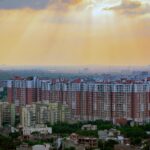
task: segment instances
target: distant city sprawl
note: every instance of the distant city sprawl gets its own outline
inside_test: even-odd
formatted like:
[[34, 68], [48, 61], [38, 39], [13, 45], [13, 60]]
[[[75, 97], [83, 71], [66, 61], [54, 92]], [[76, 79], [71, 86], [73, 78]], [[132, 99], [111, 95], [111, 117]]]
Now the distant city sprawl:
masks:
[[150, 121], [150, 111], [149, 107], [150, 103], [150, 77], [142, 80], [136, 80], [122, 79], [114, 81], [97, 81], [90, 79], [85, 78], [71, 79], [57, 78], [59, 79], [45, 79], [34, 77], [24, 78], [16, 77], [11, 80], [7, 81], [8, 102], [14, 104], [15, 104], [17, 110], [19, 113], [20, 108], [26, 105], [31, 105], [36, 102], [45, 102], [47, 101], [53, 103], [59, 102], [61, 104], [65, 104], [71, 112], [70, 119], [75, 120], [86, 121], [102, 119], [103, 120], [111, 121], [116, 124], [119, 123], [124, 123], [129, 121], [133, 121], [139, 123], [145, 123]]
[[147, 150], [150, 146], [150, 85], [150, 81], [149, 72], [144, 71], [140, 72], [136, 72], [120, 74], [111, 74], [79, 75], [76, 77], [72, 76], [68, 77], [67, 76], [63, 77], [58, 73], [55, 78], [49, 77], [43, 77], [31, 76], [27, 77], [15, 76], [7, 80], [0, 80], [0, 149], [5, 150], [21, 150], [25, 149], [30, 150], [36, 150], [40, 147], [43, 150], [92, 150], [99, 148], [101, 150], [122, 150], [122, 148], [128, 149], [133, 148], [133, 150]]

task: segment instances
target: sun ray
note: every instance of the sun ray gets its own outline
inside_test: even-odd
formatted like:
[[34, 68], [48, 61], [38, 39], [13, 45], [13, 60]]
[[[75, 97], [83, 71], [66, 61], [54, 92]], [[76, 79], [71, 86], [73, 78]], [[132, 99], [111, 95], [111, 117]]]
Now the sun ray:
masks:
[[[59, 10], [52, 6], [52, 4], [43, 9], [25, 8], [11, 9], [7, 10], [7, 9], [0, 10], [0, 62], [8, 64], [25, 64], [23, 63], [30, 64], [81, 64], [120, 64], [124, 65], [137, 63], [138, 64], [147, 64], [149, 61], [148, 54], [150, 54], [148, 49], [149, 47], [150, 32], [149, 27], [149, 15], [143, 7], [149, 1], [143, 0], [144, 3], [136, 8], [137, 14], [132, 15], [128, 14], [122, 14], [112, 7], [119, 7], [119, 9], [125, 9], [120, 0], [84, 0], [79, 3], [69, 3], [63, 6]], [[57, 5], [55, 2], [53, 5]], [[106, 8], [112, 8], [111, 10]]]

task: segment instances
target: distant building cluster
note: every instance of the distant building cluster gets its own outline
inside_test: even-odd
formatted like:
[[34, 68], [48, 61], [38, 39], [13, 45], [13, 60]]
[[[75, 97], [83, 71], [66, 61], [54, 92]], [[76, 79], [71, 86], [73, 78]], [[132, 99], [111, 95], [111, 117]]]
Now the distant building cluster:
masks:
[[[19, 112], [21, 107], [22, 117], [22, 124], [25, 126], [29, 126], [34, 124], [34, 116], [36, 119], [36, 123], [42, 123], [49, 122], [53, 123], [57, 121], [64, 121], [68, 116], [66, 109], [67, 106], [70, 111], [70, 119], [75, 120], [79, 120], [84, 121], [101, 119], [104, 120], [112, 121], [115, 123], [124, 123], [128, 121], [133, 121], [139, 123], [150, 122], [150, 77], [143, 80], [134, 80], [122, 79], [115, 81], [105, 81], [97, 82], [93, 80], [85, 79], [74, 79], [69, 80], [63, 79], [43, 79], [34, 77], [24, 78], [16, 77], [13, 79], [7, 81], [8, 102], [15, 105]], [[48, 101], [50, 104], [43, 103]]]
[[54, 102], [49, 103], [45, 102], [37, 102], [37, 103], [30, 105], [22, 106], [21, 109], [21, 114], [20, 119], [21, 117], [21, 123], [22, 127], [34, 127], [38, 124], [46, 124], [48, 123], [52, 125], [55, 123], [60, 122], [65, 122], [69, 121], [70, 117], [70, 111], [68, 105], [63, 104]]
[[16, 109], [15, 111], [15, 105], [14, 104], [10, 104], [6, 102], [0, 102], [0, 127], [4, 126], [5, 125], [9, 125], [14, 126], [15, 124], [15, 116], [16, 112], [15, 114]]

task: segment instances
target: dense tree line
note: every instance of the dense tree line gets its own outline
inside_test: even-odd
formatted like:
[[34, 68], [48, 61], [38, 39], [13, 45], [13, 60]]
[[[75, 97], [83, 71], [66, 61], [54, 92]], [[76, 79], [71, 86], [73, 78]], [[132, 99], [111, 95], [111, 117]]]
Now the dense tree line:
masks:
[[[107, 121], [98, 120], [96, 121], [80, 122], [75, 123], [71, 124], [67, 123], [57, 123], [53, 125], [48, 124], [48, 126], [51, 126], [53, 130], [53, 133], [63, 135], [67, 135], [73, 133], [78, 133], [80, 135], [87, 136], [91, 136], [96, 137], [98, 136], [97, 131], [100, 130], [109, 129], [113, 128], [113, 124], [112, 123]], [[87, 124], [97, 125], [97, 130], [95, 131], [85, 131], [81, 130], [81, 127], [86, 124]]]
[[[51, 126], [49, 123], [49, 127], [50, 125], [53, 129], [53, 133], [56, 134], [58, 134], [62, 136], [67, 136], [72, 133], [76, 133], [82, 136], [85, 136], [98, 137], [98, 130], [101, 130], [115, 128], [121, 132], [121, 134], [125, 136], [125, 137], [130, 139], [132, 145], [141, 145], [143, 139], [147, 139], [150, 138], [149, 134], [148, 136], [146, 132], [146, 131], [150, 131], [150, 124], [140, 125], [136, 125], [133, 127], [129, 126], [131, 125], [117, 126], [112, 124], [112, 122], [99, 120], [95, 120], [97, 121], [80, 122], [74, 123], [75, 124], [61, 123], [57, 123]], [[98, 125], [97, 126], [97, 130], [95, 131], [89, 131], [81, 130], [81, 127], [86, 124]], [[104, 146], [108, 149], [113, 149], [110, 147]], [[106, 145], [108, 144], [106, 143], [105, 143]], [[113, 143], [112, 140], [111, 142]]]
[[15, 150], [17, 146], [21, 144], [20, 141], [19, 141], [15, 139], [19, 136], [15, 134], [12, 134], [8, 136], [0, 135], [0, 150]]

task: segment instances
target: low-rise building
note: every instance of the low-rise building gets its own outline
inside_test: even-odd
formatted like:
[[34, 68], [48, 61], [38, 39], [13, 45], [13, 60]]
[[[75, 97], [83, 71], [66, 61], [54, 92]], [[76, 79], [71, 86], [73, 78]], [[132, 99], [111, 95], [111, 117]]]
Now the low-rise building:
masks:
[[78, 143], [78, 134], [74, 133], [73, 132], [70, 136], [70, 140], [74, 142], [74, 143]]
[[98, 146], [98, 142], [97, 138], [87, 137], [78, 137], [78, 144], [80, 144], [84, 145], [86, 149], [97, 148]]
[[50, 150], [50, 145], [49, 144], [45, 144], [43, 145], [36, 145], [32, 146], [32, 150]]
[[18, 150], [32, 150], [32, 146], [31, 148], [28, 144], [24, 143], [22, 144], [15, 149]]
[[93, 131], [97, 130], [97, 125], [96, 125], [86, 124], [88, 125], [83, 125], [81, 129], [84, 130], [88, 131], [92, 130]]
[[98, 133], [99, 139], [105, 141], [108, 137], [108, 130], [102, 130], [98, 131]]
[[91, 137], [79, 136], [78, 134], [74, 133], [72, 133], [69, 138], [70, 144], [72, 142], [76, 145], [81, 145], [86, 149], [97, 148], [98, 146], [98, 139], [96, 138]]
[[69, 148], [68, 149], [72, 147], [76, 149], [74, 150], [85, 150], [85, 146], [82, 144], [74, 143], [74, 142], [70, 140], [67, 140], [63, 141], [63, 149], [67, 148], [65, 149]]
[[128, 145], [122, 144], [118, 144], [114, 146], [114, 150], [140, 150], [140, 148], [138, 147]]
[[47, 134], [52, 134], [52, 128], [51, 127], [43, 126], [39, 125], [41, 126], [36, 125], [35, 127], [24, 127], [23, 130], [23, 135], [25, 136], [29, 136], [34, 133]]
[[98, 135], [100, 140], [106, 141], [110, 140], [114, 140], [120, 143], [125, 143], [126, 138], [125, 140], [124, 136], [123, 136], [119, 133], [121, 132], [115, 129], [111, 129], [109, 130], [102, 130], [98, 131]]

